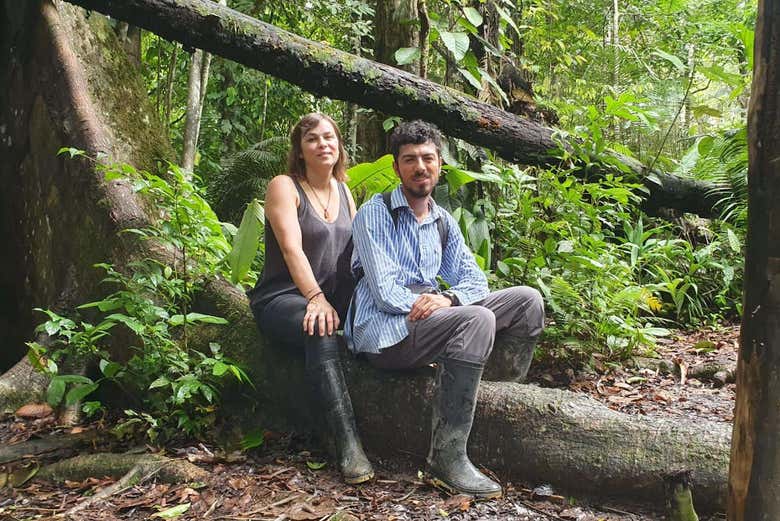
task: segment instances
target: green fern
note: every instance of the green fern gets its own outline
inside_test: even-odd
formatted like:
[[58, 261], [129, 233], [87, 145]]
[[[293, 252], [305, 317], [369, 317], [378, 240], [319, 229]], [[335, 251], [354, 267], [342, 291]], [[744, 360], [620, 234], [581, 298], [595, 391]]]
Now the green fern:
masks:
[[222, 220], [237, 224], [240, 220], [248, 202], [254, 199], [263, 200], [266, 187], [271, 178], [286, 171], [286, 156], [289, 145], [286, 137], [272, 137], [254, 144], [250, 147], [223, 160], [221, 168], [207, 183], [207, 198], [213, 209]]
[[716, 196], [718, 200], [714, 208], [719, 211], [721, 219], [739, 226], [744, 225], [747, 220], [747, 209], [748, 189], [747, 185], [748, 157], [747, 132], [746, 126], [735, 130], [729, 131], [718, 137], [706, 137], [699, 140], [686, 156], [693, 156], [696, 160], [691, 172], [696, 178], [710, 182], [715, 186], [709, 193]]

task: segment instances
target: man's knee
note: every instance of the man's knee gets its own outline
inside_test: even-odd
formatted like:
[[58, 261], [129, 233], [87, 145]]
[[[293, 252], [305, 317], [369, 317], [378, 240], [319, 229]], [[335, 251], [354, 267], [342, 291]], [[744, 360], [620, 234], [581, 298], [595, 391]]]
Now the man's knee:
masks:
[[463, 308], [468, 311], [469, 316], [467, 320], [470, 327], [481, 332], [491, 335], [494, 334], [496, 325], [496, 318], [494, 312], [485, 307], [479, 306], [469, 306]]
[[525, 326], [529, 336], [536, 336], [540, 335], [544, 327], [545, 313], [543, 297], [539, 291], [533, 288], [526, 286], [516, 286], [509, 289], [518, 306], [518, 309], [523, 309], [524, 313], [521, 319], [525, 322]]
[[496, 326], [496, 318], [494, 313], [490, 309], [480, 306], [470, 306], [466, 308], [468, 311], [468, 318], [464, 324], [468, 331], [465, 335], [465, 341], [463, 346], [464, 358], [471, 362], [484, 363], [488, 358], [492, 350], [495, 336]]

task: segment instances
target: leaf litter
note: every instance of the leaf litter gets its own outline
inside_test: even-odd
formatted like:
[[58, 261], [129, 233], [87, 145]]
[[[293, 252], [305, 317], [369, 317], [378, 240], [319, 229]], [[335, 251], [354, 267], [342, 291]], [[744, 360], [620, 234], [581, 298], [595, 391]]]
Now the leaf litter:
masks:
[[[271, 433], [260, 448], [240, 455], [201, 443], [168, 449], [172, 455], [195, 463], [210, 472], [206, 482], [173, 485], [159, 482], [156, 477], [127, 488], [78, 512], [78, 520], [204, 519], [245, 521], [362, 520], [402, 521], [410, 520], [605, 521], [663, 521], [663, 514], [632, 505], [588, 504], [586, 499], [565, 497], [546, 484], [504, 482], [505, 496], [499, 500], [480, 501], [464, 495], [449, 496], [417, 479], [415, 463], [405, 460], [391, 462], [374, 459], [377, 478], [366, 485], [344, 485], [330, 463], [321, 468], [310, 463], [329, 462], [326, 456], [312, 450], [291, 434]], [[679, 333], [670, 343], [660, 343], [653, 358], [641, 360], [631, 366], [578, 372], [535, 366], [531, 379], [540, 385], [562, 387], [591, 396], [611, 408], [625, 413], [729, 422], [733, 419], [734, 383], [720, 384], [690, 376], [691, 369], [709, 362], [732, 370], [736, 363], [738, 327]], [[67, 481], [61, 485], [32, 479], [17, 486], [0, 488], [0, 519], [49, 519], [62, 514], [116, 481], [110, 478], [94, 477], [79, 482]], [[16, 443], [58, 428], [50, 415], [27, 415], [5, 418], [0, 424], [0, 443]]]

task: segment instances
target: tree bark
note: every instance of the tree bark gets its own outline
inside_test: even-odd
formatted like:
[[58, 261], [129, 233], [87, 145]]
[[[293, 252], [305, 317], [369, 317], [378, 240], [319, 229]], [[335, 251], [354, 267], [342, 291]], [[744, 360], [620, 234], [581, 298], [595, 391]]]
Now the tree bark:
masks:
[[[181, 167], [191, 173], [194, 168], [202, 114], [208, 85], [210, 66], [212, 55], [197, 48], [191, 58], [188, 81], [188, 96], [183, 141], [183, 147]], [[216, 0], [221, 5], [226, 6], [226, 0]]]
[[204, 51], [198, 49], [193, 52], [191, 57], [188, 78], [188, 92], [185, 122], [183, 134], [183, 147], [181, 163], [181, 167], [188, 172], [192, 172], [194, 167], [200, 123], [200, 119], [202, 108], [201, 100], [202, 78], [204, 59]]
[[780, 50], [777, 45], [780, 34], [780, 3], [763, 0], [759, 4], [758, 18], [756, 30], [753, 86], [748, 115], [749, 155], [748, 186], [750, 207], [746, 242], [744, 310], [737, 370], [737, 389], [729, 484], [728, 517], [729, 521], [766, 521], [780, 519], [780, 450], [777, 444], [777, 437], [780, 430], [780, 213], [776, 202], [780, 199], [780, 165], [777, 161], [777, 151], [780, 146]]
[[[416, 18], [417, 10], [417, 0], [376, 0], [373, 29], [374, 38], [373, 60], [392, 67], [396, 64], [395, 53], [400, 47], [412, 47], [418, 45], [418, 35], [414, 25], [410, 22]], [[358, 118], [357, 142], [360, 159], [364, 161], [372, 161], [376, 158], [388, 153], [387, 140], [387, 134], [383, 126], [383, 122], [393, 111], [364, 111]], [[413, 63], [398, 67], [406, 72], [411, 72], [413, 68]]]
[[[206, 0], [69, 0], [74, 4], [122, 19], [185, 45], [203, 49], [291, 82], [315, 94], [357, 103], [379, 111], [412, 119], [421, 118], [436, 124], [447, 134], [493, 150], [504, 159], [522, 164], [551, 165], [560, 164], [557, 155], [551, 152], [559, 146], [553, 138], [553, 130], [409, 73], [305, 39]], [[647, 209], [670, 208], [712, 217], [716, 198], [709, 192], [711, 185], [658, 172], [649, 173], [645, 167], [635, 160], [622, 158], [629, 168], [642, 179], [648, 191]]]

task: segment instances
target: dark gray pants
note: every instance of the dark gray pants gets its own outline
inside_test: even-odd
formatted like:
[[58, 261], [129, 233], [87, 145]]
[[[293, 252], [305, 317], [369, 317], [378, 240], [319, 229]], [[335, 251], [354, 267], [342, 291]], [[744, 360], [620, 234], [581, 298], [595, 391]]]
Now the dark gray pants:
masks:
[[542, 297], [537, 290], [523, 285], [493, 292], [483, 300], [475, 304], [438, 309], [425, 319], [407, 323], [409, 335], [396, 345], [383, 349], [380, 354], [367, 354], [367, 358], [373, 366], [383, 369], [403, 369], [423, 367], [441, 358], [447, 358], [484, 365], [490, 354], [497, 335], [515, 338], [536, 338], [542, 333], [544, 322], [544, 309]]

